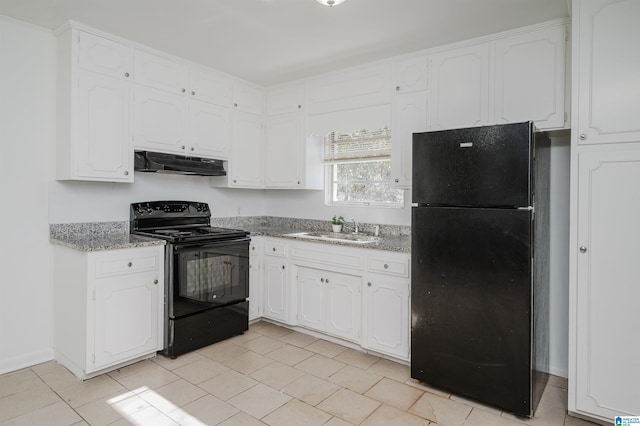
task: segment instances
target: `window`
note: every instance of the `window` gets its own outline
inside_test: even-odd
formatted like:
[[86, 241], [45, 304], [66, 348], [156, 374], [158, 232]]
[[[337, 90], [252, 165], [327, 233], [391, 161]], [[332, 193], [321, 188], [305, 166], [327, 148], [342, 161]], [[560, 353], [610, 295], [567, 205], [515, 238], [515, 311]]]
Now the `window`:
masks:
[[327, 166], [326, 200], [328, 204], [339, 205], [360, 205], [402, 207], [404, 200], [404, 191], [393, 188], [391, 184], [391, 137], [390, 130], [386, 127], [376, 131], [361, 130], [348, 134], [339, 134], [332, 132], [325, 137], [324, 144], [324, 160]]

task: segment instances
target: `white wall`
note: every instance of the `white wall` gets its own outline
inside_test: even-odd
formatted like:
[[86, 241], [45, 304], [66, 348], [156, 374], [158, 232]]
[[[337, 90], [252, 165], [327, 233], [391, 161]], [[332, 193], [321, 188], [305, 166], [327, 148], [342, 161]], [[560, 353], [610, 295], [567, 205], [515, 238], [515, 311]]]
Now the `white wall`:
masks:
[[50, 31], [0, 16], [0, 198], [0, 222], [2, 226], [2, 241], [0, 248], [1, 277], [0, 282], [0, 373], [36, 364], [52, 358], [52, 276], [51, 251], [48, 239], [48, 218], [47, 209], [50, 147], [53, 135], [53, 39]]

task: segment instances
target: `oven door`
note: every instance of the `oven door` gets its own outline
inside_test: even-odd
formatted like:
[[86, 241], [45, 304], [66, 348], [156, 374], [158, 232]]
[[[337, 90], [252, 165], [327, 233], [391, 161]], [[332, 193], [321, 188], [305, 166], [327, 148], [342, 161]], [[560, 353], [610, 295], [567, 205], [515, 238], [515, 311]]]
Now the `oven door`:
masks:
[[175, 245], [173, 252], [173, 311], [169, 313], [172, 318], [184, 317], [213, 308], [243, 301], [248, 297], [249, 257], [249, 238], [239, 240], [211, 242], [194, 245]]

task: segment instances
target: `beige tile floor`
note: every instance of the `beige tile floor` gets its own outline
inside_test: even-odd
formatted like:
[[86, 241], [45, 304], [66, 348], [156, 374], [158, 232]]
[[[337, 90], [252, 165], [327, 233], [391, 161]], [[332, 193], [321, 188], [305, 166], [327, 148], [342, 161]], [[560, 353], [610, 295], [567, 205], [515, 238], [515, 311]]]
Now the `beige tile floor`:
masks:
[[265, 322], [257, 322], [245, 334], [174, 359], [158, 356], [83, 382], [78, 380], [62, 366], [53, 361], [0, 376], [0, 425], [135, 425], [308, 426], [379, 425], [502, 426], [530, 424], [536, 426], [584, 426], [592, 423], [567, 416], [566, 380], [556, 377], [550, 379], [534, 419], [526, 420], [422, 385], [411, 379], [408, 367]]

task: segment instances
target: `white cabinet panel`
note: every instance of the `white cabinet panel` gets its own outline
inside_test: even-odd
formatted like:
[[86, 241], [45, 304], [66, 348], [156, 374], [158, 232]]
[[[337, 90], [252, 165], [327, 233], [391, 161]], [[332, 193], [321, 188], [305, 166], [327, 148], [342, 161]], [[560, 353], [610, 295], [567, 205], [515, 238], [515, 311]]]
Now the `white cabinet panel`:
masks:
[[136, 49], [134, 56], [134, 60], [135, 72], [134, 77], [136, 83], [141, 84], [163, 90], [175, 94], [184, 94], [186, 91], [186, 85], [187, 69], [185, 64], [175, 59]]
[[413, 133], [418, 133], [427, 131], [427, 108], [428, 96], [426, 91], [417, 91], [395, 96], [393, 106], [392, 139], [392, 173], [393, 183], [396, 188], [410, 189], [412, 184], [412, 147]]
[[195, 99], [225, 107], [230, 107], [232, 103], [232, 94], [231, 81], [226, 78], [207, 70], [198, 68], [192, 66], [189, 70], [189, 82], [188, 95]]
[[136, 86], [134, 96], [134, 145], [136, 149], [170, 153], [178, 153], [185, 154], [187, 150], [187, 134], [186, 130], [187, 120], [187, 103], [183, 97], [154, 89]]
[[263, 111], [263, 92], [253, 87], [236, 82], [232, 85], [233, 106], [236, 110], [251, 114], [260, 115]]
[[189, 103], [189, 117], [188, 122], [189, 130], [188, 147], [187, 154], [196, 156], [221, 159], [225, 159], [229, 158], [232, 130], [231, 113], [228, 109], [202, 102], [193, 101]]
[[494, 122], [498, 124], [519, 122], [533, 120], [540, 129], [562, 128], [565, 124], [565, 58], [566, 30], [563, 25], [540, 30], [498, 40], [495, 44], [495, 74], [494, 85], [495, 95]]
[[407, 360], [409, 355], [410, 317], [409, 280], [376, 274], [368, 274], [367, 283], [363, 291], [365, 332], [362, 345], [372, 350]]
[[103, 74], [116, 78], [123, 79], [129, 79], [131, 75], [132, 48], [124, 44], [82, 31], [77, 31], [77, 36], [79, 39], [78, 57], [77, 62], [80, 68], [86, 70]]
[[80, 177], [89, 180], [97, 180], [133, 182], [133, 161], [130, 125], [130, 85], [120, 80], [88, 72], [80, 72], [78, 84], [78, 104], [74, 115], [77, 119], [77, 134], [71, 136], [79, 142], [71, 155], [76, 157], [72, 163], [76, 164], [75, 177]]
[[321, 331], [325, 331], [325, 296], [324, 271], [310, 268], [298, 267], [297, 273], [298, 311], [297, 321], [299, 325]]
[[271, 90], [266, 93], [266, 114], [269, 116], [292, 113], [298, 112], [302, 110], [303, 105], [304, 87], [295, 85], [297, 86], [289, 86]]
[[273, 117], [269, 117], [266, 123], [265, 164], [265, 183], [267, 187], [302, 187], [302, 160], [305, 144], [303, 129], [304, 118], [300, 112]]
[[574, 22], [575, 35], [579, 41], [576, 51], [578, 60], [574, 64], [578, 83], [575, 87], [579, 112], [577, 132], [580, 144], [589, 144], [640, 141], [640, 87], [638, 83], [640, 72], [640, 27], [638, 23], [640, 15], [640, 3], [636, 0], [588, 0], [581, 2], [574, 2], [574, 9], [579, 22]]
[[396, 93], [399, 94], [426, 90], [428, 86], [428, 69], [427, 58], [425, 55], [424, 57], [414, 58], [399, 62], [394, 63], [394, 81], [393, 83]]
[[249, 320], [251, 321], [260, 318], [263, 312], [263, 291], [262, 256], [262, 239], [258, 237], [253, 237], [250, 243], [249, 264]]
[[309, 114], [317, 114], [328, 113], [343, 110], [383, 104], [391, 102], [391, 65], [381, 65], [357, 71], [345, 72], [315, 79], [310, 81], [307, 86], [307, 96], [308, 106], [307, 110]]
[[362, 299], [361, 292], [362, 278], [357, 276], [333, 273], [325, 273], [326, 299], [326, 333], [337, 336], [348, 340], [359, 341], [361, 320], [361, 311]]
[[289, 287], [288, 270], [288, 262], [286, 259], [270, 256], [264, 256], [264, 274], [263, 313], [265, 317], [288, 323], [290, 322], [291, 306], [289, 299], [291, 296]]
[[158, 329], [159, 308], [163, 294], [159, 285], [158, 272], [150, 274], [141, 274], [129, 277], [110, 278], [96, 282], [94, 290], [95, 316], [95, 357], [91, 362], [94, 370], [98, 370], [107, 366], [148, 353], [152, 353], [158, 350], [158, 342], [162, 340]]
[[262, 118], [251, 114], [247, 114], [236, 111], [233, 114], [233, 136], [232, 155], [229, 162], [228, 171], [229, 186], [234, 187], [248, 187], [259, 188], [263, 186], [263, 155]]
[[429, 126], [430, 130], [437, 130], [487, 125], [489, 117], [489, 44], [482, 44], [439, 53], [431, 56], [430, 78], [431, 84], [431, 102]]
[[640, 318], [637, 314], [637, 302], [640, 298], [640, 266], [637, 246], [640, 238], [638, 183], [640, 179], [640, 150], [636, 145], [635, 150], [621, 150], [605, 152], [581, 152], [578, 157], [579, 167], [577, 242], [574, 248], [577, 258], [577, 279], [575, 293], [576, 314], [572, 325], [576, 331], [575, 363], [576, 381], [570, 385], [576, 396], [575, 408], [578, 412], [610, 420], [619, 415], [637, 415], [640, 411], [640, 366], [639, 361], [640, 344], [635, 337], [640, 327]]

